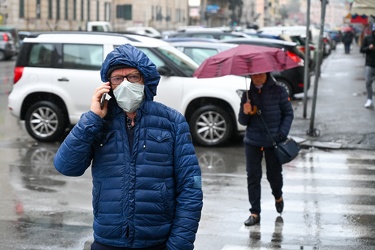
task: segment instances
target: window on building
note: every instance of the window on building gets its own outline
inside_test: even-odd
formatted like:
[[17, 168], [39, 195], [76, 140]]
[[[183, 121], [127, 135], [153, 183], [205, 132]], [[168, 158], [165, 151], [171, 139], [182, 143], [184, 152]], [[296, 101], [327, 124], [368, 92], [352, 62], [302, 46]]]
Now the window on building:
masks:
[[52, 19], [53, 18], [52, 5], [52, 0], [48, 0], [48, 19]]
[[100, 20], [99, 17], [99, 8], [100, 4], [99, 6], [99, 1], [96, 1], [96, 20]]
[[132, 20], [132, 5], [117, 5], [116, 10], [116, 18], [122, 18], [126, 20]]
[[24, 0], [20, 0], [19, 3], [19, 18], [24, 18], [25, 16], [25, 11]]
[[105, 3], [105, 8], [104, 12], [105, 10], [104, 15], [105, 15], [104, 18], [105, 21], [110, 21], [111, 19], [111, 3]]
[[73, 20], [77, 20], [77, 0], [73, 0]]
[[87, 21], [90, 21], [91, 20], [90, 15], [91, 8], [89, 7], [91, 7], [90, 2], [91, 1], [87, 1]]
[[81, 0], [81, 21], [84, 21], [84, 2], [85, 1]]
[[60, 0], [56, 0], [56, 20], [60, 20]]
[[68, 16], [69, 6], [69, 0], [65, 0], [64, 11], [64, 19], [67, 20], [68, 20]]
[[41, 18], [41, 14], [40, 3], [42, 1], [38, 0], [36, 2], [36, 18], [39, 19]]

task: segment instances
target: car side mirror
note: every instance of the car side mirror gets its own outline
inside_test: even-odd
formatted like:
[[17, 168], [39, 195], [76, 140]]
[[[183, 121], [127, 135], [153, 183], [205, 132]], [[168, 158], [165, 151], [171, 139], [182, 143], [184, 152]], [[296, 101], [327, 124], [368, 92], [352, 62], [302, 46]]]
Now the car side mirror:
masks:
[[158, 68], [158, 70], [159, 74], [164, 76], [168, 76], [168, 77], [172, 75], [172, 73], [171, 69], [166, 66], [162, 66]]

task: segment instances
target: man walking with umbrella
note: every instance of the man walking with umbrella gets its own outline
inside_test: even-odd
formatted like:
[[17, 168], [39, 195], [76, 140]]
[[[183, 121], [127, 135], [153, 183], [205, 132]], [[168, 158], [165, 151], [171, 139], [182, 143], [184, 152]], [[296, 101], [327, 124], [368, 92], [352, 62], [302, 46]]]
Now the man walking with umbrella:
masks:
[[[275, 206], [278, 213], [282, 213], [284, 206], [283, 194], [282, 189], [283, 185], [282, 166], [277, 159], [274, 150], [273, 140], [277, 142], [286, 139], [289, 133], [294, 116], [292, 106], [286, 90], [277, 84], [269, 72], [250, 75], [251, 81], [251, 88], [242, 94], [239, 116], [239, 122], [243, 125], [247, 126], [244, 141], [245, 148], [248, 194], [249, 201], [251, 206], [249, 218], [244, 222], [245, 226], [252, 226], [260, 223], [261, 203], [262, 158], [265, 157], [266, 167], [266, 175], [271, 187], [272, 193], [275, 199]], [[265, 126], [266, 125], [273, 138], [270, 137]]]

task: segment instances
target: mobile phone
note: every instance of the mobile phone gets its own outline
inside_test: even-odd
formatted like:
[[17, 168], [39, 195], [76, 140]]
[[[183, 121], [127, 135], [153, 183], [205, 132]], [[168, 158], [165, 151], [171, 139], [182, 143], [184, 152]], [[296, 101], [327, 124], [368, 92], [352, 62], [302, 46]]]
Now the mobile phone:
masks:
[[104, 101], [105, 103], [107, 93], [104, 93], [101, 98], [100, 103], [100, 108], [103, 109], [104, 107]]

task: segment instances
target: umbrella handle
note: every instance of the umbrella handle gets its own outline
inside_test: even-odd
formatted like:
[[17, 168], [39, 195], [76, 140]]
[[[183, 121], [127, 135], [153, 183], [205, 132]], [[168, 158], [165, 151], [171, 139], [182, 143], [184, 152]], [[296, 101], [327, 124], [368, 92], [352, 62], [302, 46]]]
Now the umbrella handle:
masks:
[[256, 114], [258, 110], [257, 106], [253, 106], [252, 109], [252, 111], [248, 114], [252, 115], [255, 115]]

